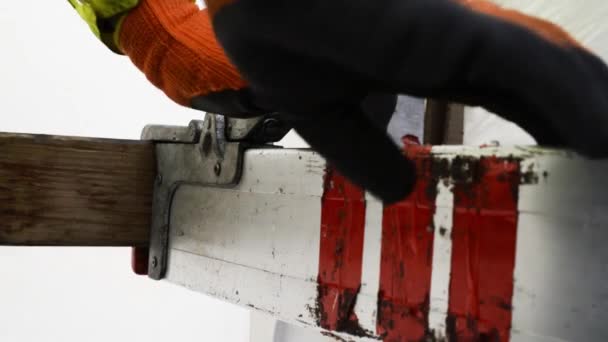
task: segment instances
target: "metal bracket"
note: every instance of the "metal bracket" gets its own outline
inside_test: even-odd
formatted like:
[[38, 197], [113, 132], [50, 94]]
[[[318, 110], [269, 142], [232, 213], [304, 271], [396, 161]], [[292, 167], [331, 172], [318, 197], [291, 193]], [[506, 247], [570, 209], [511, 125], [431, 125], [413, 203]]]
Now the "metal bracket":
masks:
[[230, 118], [226, 117], [226, 136], [228, 140], [235, 141], [247, 141], [253, 143], [262, 144], [270, 142], [275, 142], [280, 140], [293, 128], [283, 120], [280, 115], [281, 114], [269, 114], [264, 116], [245, 119]]
[[179, 187], [184, 184], [197, 184], [221, 187], [229, 187], [238, 183], [242, 169], [243, 152], [244, 148], [242, 142], [230, 142], [226, 140], [222, 130], [223, 117], [215, 115], [207, 115], [204, 121], [192, 121], [188, 127], [147, 126], [142, 133], [142, 140], [152, 140], [156, 142], [157, 174], [154, 192], [152, 224], [150, 234], [150, 248], [148, 270], [149, 277], [158, 280], [164, 277], [167, 265], [170, 219], [170, 209], [173, 196]]
[[166, 273], [169, 242], [170, 210], [174, 194], [181, 185], [190, 184], [217, 187], [230, 187], [238, 184], [242, 171], [244, 149], [246, 144], [262, 144], [279, 140], [291, 129], [273, 114], [249, 119], [230, 119], [221, 115], [207, 114], [204, 121], [194, 120], [187, 127], [175, 126], [146, 126], [142, 133], [142, 140], [150, 140], [156, 142], [157, 174], [154, 191], [152, 224], [150, 232], [150, 244], [148, 270], [149, 277], [158, 280], [163, 278]]

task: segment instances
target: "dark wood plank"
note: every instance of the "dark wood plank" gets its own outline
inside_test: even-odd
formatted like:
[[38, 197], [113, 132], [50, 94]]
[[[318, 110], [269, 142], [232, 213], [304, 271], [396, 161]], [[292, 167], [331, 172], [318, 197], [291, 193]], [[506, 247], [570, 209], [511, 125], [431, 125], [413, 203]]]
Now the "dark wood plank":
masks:
[[431, 145], [439, 145], [443, 144], [445, 132], [445, 127], [447, 119], [448, 103], [444, 101], [434, 100], [429, 99], [427, 101], [424, 126], [424, 144]]
[[443, 144], [448, 145], [462, 145], [464, 140], [464, 114], [465, 106], [460, 104], [454, 103], [450, 103], [448, 106], [448, 110], [446, 119], [444, 140]]
[[156, 164], [153, 144], [149, 142], [0, 133], [0, 245], [81, 246], [144, 246], [148, 244], [151, 215], [151, 207]]
[[464, 131], [464, 105], [437, 100], [428, 100], [425, 114], [424, 135], [424, 143], [432, 145], [459, 145], [463, 143]]

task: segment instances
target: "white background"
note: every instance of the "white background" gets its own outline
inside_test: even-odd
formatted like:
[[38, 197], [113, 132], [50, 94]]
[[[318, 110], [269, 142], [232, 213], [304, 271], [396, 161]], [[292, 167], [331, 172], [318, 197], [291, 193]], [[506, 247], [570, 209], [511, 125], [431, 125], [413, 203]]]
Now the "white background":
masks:
[[[225, 341], [246, 342], [249, 335], [249, 312], [162, 282], [156, 282], [130, 273], [130, 249], [0, 248], [0, 342], [38, 342], [137, 341], [156, 342]], [[65, 0], [11, 1], [1, 0], [0, 8], [0, 131], [138, 139], [141, 129], [147, 123], [186, 124], [192, 119], [202, 117], [201, 113], [179, 107], [150, 85], [128, 59], [111, 53], [95, 39]]]
[[[0, 342], [38, 341], [178, 341], [247, 341], [249, 334], [249, 317], [246, 311], [182, 289], [133, 275], [130, 270], [129, 249], [0, 248]], [[0, 131], [137, 139], [143, 126], [150, 123], [173, 124], [187, 124], [191, 119], [201, 117], [201, 113], [179, 107], [150, 85], [126, 58], [114, 55], [94, 39], [85, 26], [64, 0], [3, 1], [0, 6]], [[604, 56], [608, 56], [608, 35], [604, 34], [608, 9], [605, 0], [574, 1], [570, 0], [502, 0], [558, 21]], [[497, 119], [474, 114], [467, 123], [467, 133], [472, 143], [504, 137], [507, 143], [512, 136]]]

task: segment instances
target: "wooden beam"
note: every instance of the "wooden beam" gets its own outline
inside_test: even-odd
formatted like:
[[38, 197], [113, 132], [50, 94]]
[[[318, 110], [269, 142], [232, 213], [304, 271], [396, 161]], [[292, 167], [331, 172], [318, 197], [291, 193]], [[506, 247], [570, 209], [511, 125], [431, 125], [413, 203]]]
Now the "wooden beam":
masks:
[[432, 145], [460, 145], [463, 143], [464, 131], [464, 106], [459, 104], [446, 102], [439, 100], [428, 100], [425, 115], [424, 138], [424, 143]]
[[448, 108], [445, 127], [444, 145], [462, 145], [464, 140], [464, 116], [465, 106], [461, 104], [455, 103], [448, 104]]
[[0, 133], [0, 245], [79, 246], [144, 246], [148, 244], [154, 181], [156, 170], [154, 147], [151, 142], [98, 139]]

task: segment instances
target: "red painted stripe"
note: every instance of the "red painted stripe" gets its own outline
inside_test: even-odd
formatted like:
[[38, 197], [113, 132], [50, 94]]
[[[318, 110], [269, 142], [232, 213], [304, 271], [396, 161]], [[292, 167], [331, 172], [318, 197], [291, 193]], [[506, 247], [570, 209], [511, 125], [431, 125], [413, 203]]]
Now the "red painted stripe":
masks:
[[365, 192], [353, 185], [334, 170], [328, 169], [324, 184], [324, 193], [322, 201], [320, 253], [318, 280], [318, 295], [316, 312], [319, 326], [328, 330], [344, 332], [355, 335], [364, 336], [370, 334], [360, 328], [354, 309], [361, 282], [365, 217]]
[[430, 291], [434, 233], [432, 225], [435, 209], [436, 187], [437, 181], [431, 173], [433, 161], [430, 157], [430, 147], [421, 147], [409, 146], [407, 154], [417, 162], [418, 178], [414, 193], [402, 202], [385, 208], [383, 216], [382, 248], [377, 323], [377, 333], [386, 341], [423, 341], [428, 334], [429, 295]]
[[493, 158], [483, 158], [470, 164], [472, 175], [472, 182], [457, 182], [454, 189], [455, 203], [452, 238], [452, 268], [449, 299], [449, 307], [447, 324], [450, 341], [508, 341], [510, 337], [512, 297], [513, 293], [517, 222], [517, 202], [520, 179], [519, 161]]

